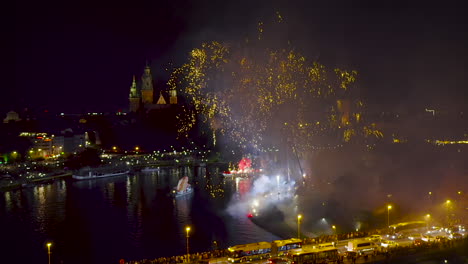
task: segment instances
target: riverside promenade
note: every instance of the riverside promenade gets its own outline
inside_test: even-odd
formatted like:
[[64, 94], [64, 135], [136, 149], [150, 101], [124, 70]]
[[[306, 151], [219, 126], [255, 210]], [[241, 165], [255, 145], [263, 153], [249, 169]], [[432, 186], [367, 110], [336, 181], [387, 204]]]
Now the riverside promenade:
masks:
[[[446, 239], [436, 242], [427, 242], [419, 244], [411, 243], [406, 245], [388, 249], [380, 247], [377, 253], [369, 256], [356, 258], [349, 254], [345, 251], [339, 252], [340, 258], [339, 263], [377, 263], [381, 264], [394, 263], [445, 263], [468, 264], [468, 237], [452, 240]], [[119, 262], [127, 264], [161, 264], [165, 263], [174, 264], [190, 263], [197, 264], [222, 263], [228, 263], [228, 249], [221, 249], [205, 252], [201, 252], [191, 253], [187, 258], [187, 255], [128, 261], [122, 260]], [[303, 245], [317, 245], [321, 243], [334, 241], [341, 245], [340, 241], [349, 240], [348, 238], [362, 238], [377, 232], [353, 232], [353, 233], [334, 235], [326, 235], [314, 238], [307, 238], [303, 240]], [[255, 261], [249, 263], [269, 263], [267, 259]], [[336, 263], [334, 262], [325, 262], [328, 263]]]

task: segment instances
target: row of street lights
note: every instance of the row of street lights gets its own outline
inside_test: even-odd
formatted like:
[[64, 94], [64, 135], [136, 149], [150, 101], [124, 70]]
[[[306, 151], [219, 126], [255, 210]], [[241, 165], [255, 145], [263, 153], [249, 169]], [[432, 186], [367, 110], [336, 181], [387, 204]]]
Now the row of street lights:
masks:
[[[303, 215], [299, 214], [297, 216], [297, 226], [298, 224], [297, 236], [300, 240], [301, 237], [300, 226], [302, 218], [302, 216]], [[388, 204], [387, 207], [387, 227], [390, 228], [390, 210], [393, 208], [392, 205]], [[447, 217], [449, 217], [450, 206], [451, 204], [451, 200], [447, 200], [445, 203], [447, 208]], [[430, 214], [426, 214], [425, 216], [427, 224], [428, 226], [431, 215]], [[332, 228], [334, 232], [335, 235], [336, 233], [336, 226], [332, 224]]]
[[[186, 226], [185, 231], [186, 229], [186, 244], [187, 258], [187, 262], [189, 262], [189, 233], [191, 229], [190, 226]], [[52, 243], [48, 242], [50, 243], [47, 243], [48, 255], [48, 264], [51, 264], [51, 249]]]
[[[188, 262], [189, 256], [189, 234], [191, 229], [190, 226], [186, 226], [185, 230], [186, 232], [186, 242], [187, 260]], [[300, 227], [302, 218], [302, 214], [298, 214], [297, 217], [297, 236], [300, 240], [301, 238], [301, 231]], [[390, 210], [392, 209], [392, 205], [387, 205], [387, 225], [389, 229], [390, 227]], [[52, 243], [47, 243], [48, 253], [48, 263], [50, 264], [50, 259], [51, 253], [50, 249], [52, 245]], [[332, 224], [331, 228], [333, 229], [334, 234], [336, 234], [336, 226]], [[427, 214], [425, 217], [427, 218], [427, 222], [429, 223], [430, 215], [431, 214]], [[447, 209], [451, 202], [450, 200], [446, 200], [447, 207]]]
[[[450, 200], [446, 200], [445, 203], [445, 205], [447, 209], [447, 222], [451, 221], [450, 220], [450, 211], [452, 203], [452, 201]], [[390, 210], [392, 209], [392, 205], [387, 205], [387, 225], [389, 229], [390, 227]], [[431, 217], [431, 215], [430, 214], [426, 214], [425, 216], [427, 224], [427, 226]], [[429, 193], [431, 193], [430, 191]], [[427, 227], [428, 229], [428, 226]]]
[[[302, 216], [303, 215], [299, 214], [297, 216], [297, 224], [298, 228], [297, 231], [297, 235], [298, 239], [301, 239], [301, 234], [300, 230], [301, 232], [300, 226], [302, 218]], [[333, 225], [330, 227], [333, 229], [333, 233], [336, 234], [336, 227], [337, 226]]]

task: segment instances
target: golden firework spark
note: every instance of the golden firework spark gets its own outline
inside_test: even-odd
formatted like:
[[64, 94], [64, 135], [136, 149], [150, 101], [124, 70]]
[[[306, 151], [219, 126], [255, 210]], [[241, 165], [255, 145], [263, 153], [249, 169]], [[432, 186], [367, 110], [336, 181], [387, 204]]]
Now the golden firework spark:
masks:
[[[380, 137], [384, 135], [374, 126], [365, 126], [361, 128], [363, 103], [355, 94], [354, 87], [358, 72], [339, 69], [329, 69], [315, 61], [310, 61], [289, 46], [282, 49], [257, 49], [267, 45], [263, 44], [264, 22], [259, 22], [258, 27], [258, 42], [246, 42], [232, 46], [214, 41], [205, 43], [191, 51], [185, 64], [174, 70], [168, 83], [170, 87], [179, 90], [188, 102], [178, 116], [179, 126], [178, 132], [180, 137], [187, 137], [189, 132], [193, 130], [198, 122], [207, 124], [212, 131], [213, 143], [217, 140], [217, 133], [228, 138], [243, 148], [255, 148], [261, 151], [273, 147], [277, 138], [290, 138], [296, 146], [306, 149], [317, 145], [317, 140], [326, 135], [341, 134], [342, 140], [349, 141], [359, 133]], [[277, 18], [283, 18], [278, 14]]]

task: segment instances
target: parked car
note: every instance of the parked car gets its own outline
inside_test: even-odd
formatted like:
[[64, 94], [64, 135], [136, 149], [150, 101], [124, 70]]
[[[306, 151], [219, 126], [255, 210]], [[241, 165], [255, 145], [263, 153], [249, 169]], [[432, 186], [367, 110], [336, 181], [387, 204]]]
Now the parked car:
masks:
[[385, 248], [393, 248], [398, 246], [400, 245], [396, 242], [391, 240], [382, 240], [381, 242], [381, 246]]

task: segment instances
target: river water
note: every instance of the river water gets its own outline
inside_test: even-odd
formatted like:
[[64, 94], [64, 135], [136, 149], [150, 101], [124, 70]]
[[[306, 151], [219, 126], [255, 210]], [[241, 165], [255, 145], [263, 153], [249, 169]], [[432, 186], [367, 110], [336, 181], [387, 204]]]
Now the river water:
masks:
[[[131, 260], [152, 259], [163, 256], [184, 255], [187, 249], [185, 226], [190, 225], [189, 252], [201, 252], [217, 248], [226, 248], [232, 245], [279, 239], [276, 236], [252, 223], [243, 211], [235, 212], [228, 210], [231, 203], [241, 200], [243, 195], [248, 192], [251, 185], [250, 180], [236, 181], [222, 178], [217, 167], [201, 168], [180, 167], [162, 169], [158, 172], [131, 175], [84, 181], [61, 180], [53, 183], [0, 193], [0, 225], [2, 238], [0, 244], [3, 259], [20, 263], [48, 263], [47, 242], [51, 242], [51, 263], [118, 263], [120, 259]], [[190, 196], [175, 199], [167, 195], [182, 176], [189, 176], [190, 182], [196, 191]]]

